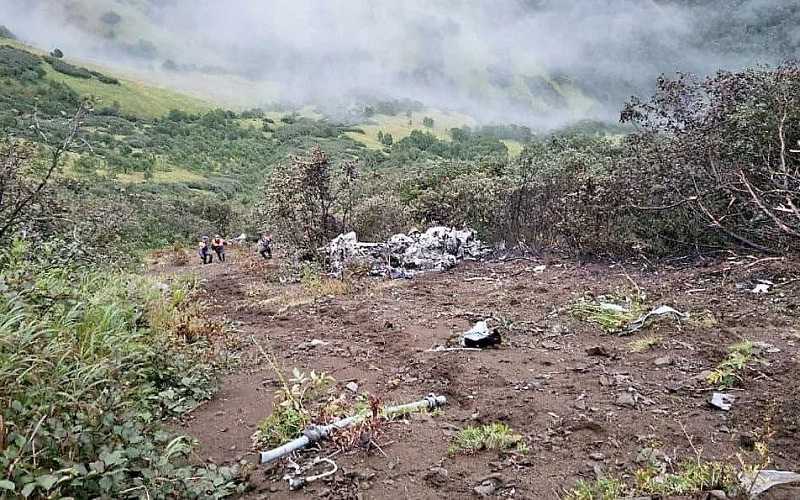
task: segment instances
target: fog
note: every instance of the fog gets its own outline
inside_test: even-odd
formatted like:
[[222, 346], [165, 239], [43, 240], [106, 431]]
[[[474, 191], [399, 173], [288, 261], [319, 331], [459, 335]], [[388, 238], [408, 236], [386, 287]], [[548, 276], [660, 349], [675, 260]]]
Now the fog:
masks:
[[243, 107], [276, 103], [313, 104], [325, 109], [345, 109], [376, 98], [411, 98], [434, 107], [465, 112], [482, 121], [515, 122], [547, 127], [583, 118], [615, 119], [622, 104], [631, 94], [648, 94], [660, 72], [684, 71], [702, 73], [760, 63], [773, 63], [790, 54], [800, 41], [800, 24], [779, 22], [797, 9], [795, 0], [485, 0], [224, 0], [0, 0], [0, 24], [5, 24], [21, 38], [44, 49], [58, 47], [71, 56], [122, 67], [185, 89], [221, 96]]

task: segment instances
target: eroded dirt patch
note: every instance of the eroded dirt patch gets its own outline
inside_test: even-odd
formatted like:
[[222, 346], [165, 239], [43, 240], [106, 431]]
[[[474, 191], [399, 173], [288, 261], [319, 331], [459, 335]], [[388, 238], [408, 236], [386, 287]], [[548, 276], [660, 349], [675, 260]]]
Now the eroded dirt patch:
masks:
[[[350, 381], [387, 403], [414, 401], [432, 392], [448, 396], [448, 404], [440, 412], [389, 425], [378, 452], [352, 452], [334, 457], [340, 469], [333, 480], [316, 482], [297, 492], [289, 492], [280, 466], [255, 468], [251, 498], [292, 498], [440, 498], [444, 495], [467, 497], [489, 474], [498, 480], [497, 495], [525, 498], [556, 498], [579, 479], [630, 474], [654, 452], [675, 461], [693, 458], [699, 452], [707, 459], [735, 460], [736, 453], [748, 453], [754, 437], [769, 433], [774, 468], [797, 470], [800, 462], [795, 442], [799, 419], [797, 344], [800, 340], [798, 283], [776, 286], [766, 295], [751, 294], [751, 282], [763, 278], [780, 284], [796, 277], [799, 270], [786, 261], [717, 261], [701, 267], [589, 264], [549, 261], [543, 273], [534, 269], [542, 262], [469, 263], [451, 271], [395, 281], [366, 280], [348, 294], [303, 300], [297, 286], [272, 283], [265, 278], [276, 263], [254, 266], [250, 257], [232, 252], [228, 264], [184, 267], [178, 272], [198, 272], [204, 278], [213, 312], [231, 324], [236, 336], [230, 347], [240, 364], [225, 378], [219, 395], [192, 413], [182, 428], [200, 441], [199, 458], [223, 462], [255, 460], [250, 437], [259, 421], [270, 413], [277, 377], [250, 340], [266, 345], [283, 367], [328, 372], [343, 386]], [[666, 304], [693, 315], [689, 322], [660, 321], [628, 337], [604, 334], [597, 326], [574, 318], [568, 308], [579, 297], [632, 289], [634, 284], [646, 294], [646, 305]], [[713, 389], [704, 377], [726, 354], [728, 345], [744, 340], [766, 342], [781, 351], [763, 355], [764, 362], [748, 367], [734, 389], [737, 401], [730, 413], [713, 409], [707, 402]], [[525, 455], [484, 452], [469, 456], [450, 456], [447, 450], [454, 433], [469, 424], [503, 422], [524, 435], [530, 451]], [[469, 328], [477, 318], [495, 316], [513, 324], [500, 348], [481, 351], [428, 352]], [[648, 348], [634, 353], [630, 342], [646, 337], [655, 339]], [[168, 265], [156, 272], [175, 272]]]

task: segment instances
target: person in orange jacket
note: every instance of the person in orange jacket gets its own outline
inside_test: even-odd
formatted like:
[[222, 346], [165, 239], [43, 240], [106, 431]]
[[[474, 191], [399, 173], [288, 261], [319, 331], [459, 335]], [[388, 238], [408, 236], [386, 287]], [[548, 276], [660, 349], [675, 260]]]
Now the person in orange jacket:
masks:
[[219, 262], [225, 262], [225, 247], [226, 241], [219, 235], [215, 235], [211, 243], [211, 248], [216, 254]]

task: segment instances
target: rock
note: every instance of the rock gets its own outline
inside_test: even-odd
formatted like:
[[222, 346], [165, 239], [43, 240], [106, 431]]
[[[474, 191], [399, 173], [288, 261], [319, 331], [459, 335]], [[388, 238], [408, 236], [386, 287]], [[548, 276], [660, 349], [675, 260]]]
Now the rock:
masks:
[[589, 457], [593, 460], [598, 461], [603, 461], [605, 458], [604, 454], [599, 452], [592, 452], [594, 453], [590, 453]]
[[754, 354], [759, 355], [765, 353], [770, 353], [772, 354], [781, 352], [781, 349], [776, 347], [772, 344], [766, 342], [762, 342], [758, 341], [759, 342], [752, 342], [754, 349]]
[[324, 346], [329, 344], [319, 339], [313, 339], [313, 340], [299, 344], [298, 347], [300, 349], [306, 349], [304, 350], [312, 349], [318, 346]]
[[615, 403], [619, 406], [627, 407], [631, 408], [635, 408], [636, 404], [635, 398], [633, 394], [628, 392], [620, 392], [617, 396]]
[[610, 354], [605, 347], [597, 345], [599, 346], [594, 346], [587, 349], [586, 351], [589, 356], [609, 357]]
[[438, 487], [443, 487], [448, 483], [449, 479], [449, 474], [448, 470], [442, 467], [433, 467], [424, 475], [423, 479], [427, 482], [433, 486]]
[[708, 492], [708, 496], [709, 500], [713, 499], [716, 500], [729, 500], [728, 496], [724, 491], [720, 490], [713, 490]]
[[545, 340], [540, 343], [541, 347], [545, 349], [553, 350], [557, 350], [561, 349], [561, 345], [555, 342]]
[[487, 480], [482, 483], [474, 488], [474, 492], [481, 497], [490, 497], [494, 495], [497, 490], [497, 486], [495, 481], [491, 480]]
[[353, 382], [349, 382], [345, 387], [349, 390], [354, 393], [357, 393], [359, 388], [359, 386], [357, 383]]
[[657, 358], [654, 362], [655, 366], [659, 367], [663, 367], [673, 365], [674, 361], [671, 357], [667, 356]]
[[649, 464], [654, 465], [659, 463], [660, 452], [654, 448], [645, 447], [640, 450], [635, 459], [636, 464]]

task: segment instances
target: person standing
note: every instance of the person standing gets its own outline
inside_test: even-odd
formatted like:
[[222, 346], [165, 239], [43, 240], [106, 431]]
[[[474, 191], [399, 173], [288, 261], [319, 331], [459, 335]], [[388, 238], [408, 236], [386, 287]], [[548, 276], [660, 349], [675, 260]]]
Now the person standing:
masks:
[[270, 234], [264, 233], [259, 241], [258, 245], [258, 249], [261, 256], [265, 259], [271, 259], [272, 257], [271, 244], [272, 246], [272, 237]]
[[211, 263], [213, 259], [210, 253], [209, 243], [209, 239], [207, 236], [203, 236], [200, 241], [198, 247], [198, 255], [201, 259], [202, 264], [207, 264]]
[[226, 241], [219, 235], [215, 235], [211, 243], [211, 248], [217, 256], [219, 262], [225, 262], [225, 247]]

